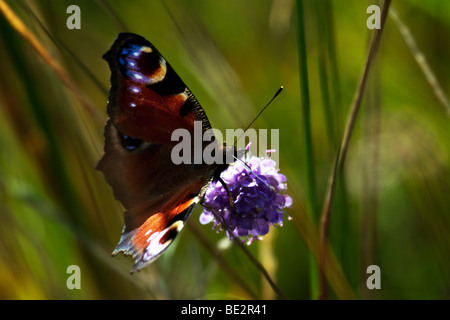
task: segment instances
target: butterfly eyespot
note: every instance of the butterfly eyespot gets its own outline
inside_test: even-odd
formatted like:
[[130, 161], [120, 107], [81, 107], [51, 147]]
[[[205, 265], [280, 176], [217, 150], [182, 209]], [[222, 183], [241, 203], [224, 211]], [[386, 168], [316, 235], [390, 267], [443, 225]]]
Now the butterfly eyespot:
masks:
[[120, 65], [124, 68], [123, 71], [125, 75], [137, 83], [150, 85], [161, 81], [164, 79], [167, 69], [165, 60], [157, 54], [154, 53], [152, 48], [148, 46], [143, 46], [135, 44], [128, 44], [122, 48], [117, 58]]
[[143, 254], [142, 261], [148, 261], [155, 258], [157, 256], [166, 248], [171, 244], [176, 235], [180, 232], [184, 225], [183, 221], [179, 220], [160, 232], [156, 232], [151, 234], [147, 241], [148, 244]]
[[181, 230], [183, 228], [183, 224], [184, 225], [182, 221], [177, 221], [171, 226], [170, 226], [159, 240], [160, 244], [164, 244], [164, 243], [172, 241]]
[[142, 140], [129, 136], [122, 134], [119, 133], [119, 137], [121, 142], [121, 144], [126, 150], [131, 151], [132, 151], [138, 148], [143, 142]]

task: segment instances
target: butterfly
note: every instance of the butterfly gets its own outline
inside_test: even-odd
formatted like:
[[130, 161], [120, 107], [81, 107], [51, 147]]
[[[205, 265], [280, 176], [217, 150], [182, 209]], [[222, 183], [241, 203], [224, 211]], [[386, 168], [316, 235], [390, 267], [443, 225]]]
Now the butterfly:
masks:
[[[143, 37], [132, 33], [120, 33], [110, 49], [103, 57], [108, 62], [111, 72], [111, 89], [109, 94], [107, 110], [109, 118], [106, 123], [104, 134], [105, 140], [104, 153], [96, 168], [102, 172], [106, 180], [111, 186], [115, 197], [125, 208], [122, 236], [112, 255], [119, 253], [133, 256], [134, 262], [132, 272], [142, 269], [160, 256], [170, 245], [181, 231], [194, 208], [200, 201], [210, 183], [220, 178], [220, 173], [228, 167], [227, 163], [175, 164], [171, 158], [171, 150], [178, 142], [172, 140], [172, 133], [177, 129], [184, 129], [193, 134], [195, 121], [201, 121], [203, 133], [211, 128], [210, 122], [198, 101], [170, 65], [153, 45]], [[235, 154], [234, 147], [218, 146], [225, 156], [231, 153]], [[195, 151], [192, 145], [193, 155]]]

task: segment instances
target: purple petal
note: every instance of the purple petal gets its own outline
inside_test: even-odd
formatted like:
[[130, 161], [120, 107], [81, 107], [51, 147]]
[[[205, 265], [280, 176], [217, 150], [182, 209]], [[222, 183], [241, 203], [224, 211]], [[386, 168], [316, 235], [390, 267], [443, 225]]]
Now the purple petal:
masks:
[[200, 219], [200, 223], [204, 225], [205, 224], [207, 224], [211, 222], [214, 218], [215, 217], [211, 214], [210, 213], [208, 214], [205, 212], [203, 212], [200, 216], [199, 221]]

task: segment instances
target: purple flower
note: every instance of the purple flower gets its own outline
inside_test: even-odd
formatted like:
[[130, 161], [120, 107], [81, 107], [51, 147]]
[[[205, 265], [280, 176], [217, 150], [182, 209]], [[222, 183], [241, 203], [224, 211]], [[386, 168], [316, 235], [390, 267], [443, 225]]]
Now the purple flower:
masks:
[[[230, 196], [220, 181], [212, 182], [206, 192], [204, 202], [204, 210], [200, 217], [200, 223], [206, 224], [214, 220], [214, 228], [219, 227], [218, 232], [222, 226], [221, 219], [226, 224], [227, 228], [226, 232], [229, 238], [233, 238], [230, 232], [236, 237], [247, 237], [250, 243], [268, 233], [270, 225], [275, 226], [282, 226], [283, 220], [283, 209], [292, 205], [292, 198], [285, 194], [287, 178], [276, 169], [276, 162], [268, 157], [262, 158], [252, 156], [248, 153], [244, 160], [246, 165], [241, 161], [237, 161], [229, 166], [220, 176], [225, 183], [231, 195], [233, 207], [230, 203]], [[216, 219], [214, 213], [218, 216], [220, 220]]]

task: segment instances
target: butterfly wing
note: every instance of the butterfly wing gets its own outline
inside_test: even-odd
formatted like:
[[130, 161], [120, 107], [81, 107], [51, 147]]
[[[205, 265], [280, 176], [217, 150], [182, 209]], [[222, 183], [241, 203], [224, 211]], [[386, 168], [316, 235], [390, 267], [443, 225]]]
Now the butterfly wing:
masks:
[[111, 88], [107, 110], [110, 118], [105, 127], [105, 153], [96, 168], [104, 173], [107, 182], [111, 185], [115, 196], [126, 209], [124, 226], [122, 236], [113, 254], [120, 252], [133, 256], [135, 263], [132, 271], [139, 270], [153, 261], [165, 251], [180, 231], [216, 171], [216, 167], [209, 165], [174, 164], [171, 158], [172, 147], [178, 142], [171, 141], [172, 132], [180, 128], [187, 129], [193, 136], [194, 128], [194, 121], [202, 121], [203, 132], [211, 127], [201, 106], [180, 78], [153, 45], [141, 36], [129, 33], [121, 33], [104, 57], [108, 62], [111, 70]]
[[183, 128], [193, 134], [194, 121], [202, 120], [203, 132], [211, 128], [209, 120], [197, 100], [169, 64], [149, 41], [138, 35], [130, 33], [121, 33], [118, 37], [109, 51], [104, 55], [104, 59], [108, 61], [111, 71], [111, 88], [108, 105], [108, 114], [117, 128], [122, 132], [137, 139], [170, 145], [176, 144], [171, 139], [172, 132], [176, 129]]

